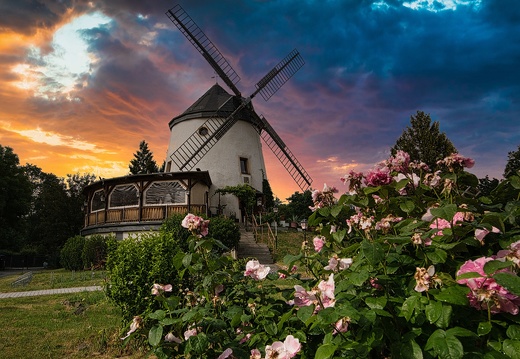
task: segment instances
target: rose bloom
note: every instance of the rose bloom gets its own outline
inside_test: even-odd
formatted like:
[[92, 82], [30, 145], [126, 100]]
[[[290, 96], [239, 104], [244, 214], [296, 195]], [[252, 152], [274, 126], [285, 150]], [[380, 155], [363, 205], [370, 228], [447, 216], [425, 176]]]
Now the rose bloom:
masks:
[[375, 187], [377, 186], [390, 184], [393, 180], [393, 179], [388, 168], [384, 167], [385, 168], [376, 168], [369, 171], [366, 175], [365, 180], [365, 184], [368, 186]]
[[244, 273], [244, 276], [248, 276], [256, 280], [262, 280], [266, 278], [270, 271], [270, 267], [266, 266], [260, 264], [258, 260], [251, 260], [246, 263], [246, 269]]
[[288, 335], [283, 343], [279, 341], [275, 342], [271, 345], [267, 345], [265, 349], [266, 353], [266, 359], [289, 359], [295, 357], [297, 353], [301, 350], [301, 345], [298, 339], [291, 335]]
[[324, 245], [325, 241], [325, 237], [322, 236], [318, 236], [313, 239], [314, 248], [316, 252], [320, 252], [322, 249]]
[[[501, 286], [492, 278], [487, 276], [484, 271], [484, 267], [486, 263], [494, 259], [490, 257], [482, 257], [473, 261], [469, 260], [463, 264], [457, 274], [459, 276], [465, 273], [473, 272], [478, 273], [481, 277], [466, 278], [457, 280], [458, 284], [463, 284], [469, 287], [470, 291], [467, 295], [471, 306], [479, 310], [488, 310], [492, 313], [506, 312], [515, 315], [519, 313], [520, 297], [509, 292], [505, 288]], [[512, 273], [508, 267], [497, 271], [500, 272]]]

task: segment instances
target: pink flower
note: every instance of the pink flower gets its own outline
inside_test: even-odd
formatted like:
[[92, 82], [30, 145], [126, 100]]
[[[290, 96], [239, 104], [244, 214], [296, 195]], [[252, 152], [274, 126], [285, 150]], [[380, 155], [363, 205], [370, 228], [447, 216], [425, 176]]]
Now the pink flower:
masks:
[[325, 237], [322, 236], [318, 236], [313, 239], [314, 248], [316, 252], [320, 252], [322, 249], [324, 245], [325, 241]]
[[184, 336], [185, 340], [188, 340], [189, 338], [198, 334], [197, 328], [193, 328], [193, 327], [184, 332]]
[[316, 303], [317, 302], [317, 298], [314, 291], [309, 292], [299, 285], [294, 285], [295, 290], [295, 294], [294, 305], [298, 306], [299, 307], [305, 306], [309, 306]]
[[390, 157], [388, 161], [389, 166], [393, 171], [402, 172], [406, 172], [408, 171], [408, 167], [410, 163], [410, 157], [408, 153], [404, 151], [400, 150], [398, 150], [395, 156]]
[[266, 353], [266, 359], [289, 359], [294, 357], [301, 349], [301, 345], [298, 339], [293, 337], [292, 335], [288, 335], [283, 343], [279, 341], [275, 342], [271, 345], [267, 345], [265, 349]]
[[182, 227], [186, 228], [194, 234], [200, 237], [208, 235], [209, 225], [209, 220], [205, 220], [200, 217], [194, 215], [189, 212], [182, 221], [181, 224]]
[[436, 235], [440, 236], [444, 234], [443, 233], [442, 229], [448, 228], [452, 228], [452, 224], [459, 227], [464, 220], [464, 213], [462, 212], [456, 212], [452, 220], [452, 222], [450, 222], [442, 218], [438, 218], [433, 221], [430, 225], [430, 228], [435, 229], [437, 229]]
[[369, 282], [372, 287], [377, 290], [382, 290], [383, 288], [383, 286], [382, 285], [378, 283], [378, 279], [376, 278], [370, 278]]
[[232, 356], [233, 350], [231, 348], [227, 348], [224, 352], [219, 355], [217, 359], [223, 359], [230, 358], [231, 354]]
[[348, 269], [353, 262], [352, 258], [344, 258], [338, 259], [337, 255], [335, 255], [329, 259], [329, 261], [328, 265], [323, 268], [326, 270], [330, 270], [336, 272], [339, 270], [343, 270]]
[[484, 228], [485, 229], [476, 229], [475, 232], [475, 239], [477, 239], [483, 246], [484, 242], [484, 238], [490, 233], [501, 233], [501, 231], [497, 228], [493, 226], [491, 231], [488, 230]]
[[375, 168], [371, 170], [367, 173], [365, 178], [365, 182], [367, 186], [375, 187], [377, 186], [390, 184], [393, 180], [392, 176], [390, 174], [390, 170], [386, 167], [382, 167], [384, 168]]
[[172, 335], [174, 334], [170, 332], [164, 337], [165, 342], [174, 342], [178, 344], [179, 344], [183, 341], [182, 340], [174, 335]]
[[338, 333], [343, 333], [348, 331], [348, 327], [350, 322], [350, 318], [346, 317], [348, 318], [342, 318], [337, 321], [334, 326], [334, 330], [332, 334], [334, 335]]
[[[484, 271], [484, 267], [487, 262], [494, 260], [492, 257], [481, 257], [474, 261], [470, 260], [466, 261], [457, 272], [457, 276], [471, 272], [478, 273], [480, 277], [465, 278], [456, 280], [459, 284], [463, 284], [469, 287], [471, 291], [467, 295], [471, 306], [479, 310], [485, 310], [489, 309], [492, 313], [506, 312], [515, 315], [519, 313], [520, 297], [509, 292], [497, 283], [493, 277], [488, 277]], [[505, 268], [498, 271], [500, 272], [512, 273], [509, 268]]]
[[429, 269], [421, 268], [417, 267], [414, 277], [416, 280], [416, 285], [414, 289], [418, 292], [422, 292], [427, 291], [433, 286], [441, 283], [441, 281], [435, 274], [435, 269], [433, 265], [432, 265], [427, 268]]
[[127, 338], [138, 329], [141, 327], [143, 321], [141, 317], [139, 316], [134, 316], [132, 323], [130, 325], [130, 329], [125, 336], [120, 339], [123, 340]]
[[356, 193], [361, 189], [363, 177], [363, 174], [359, 172], [354, 172], [352, 169], [348, 174], [343, 177], [339, 179], [346, 185], [348, 185], [348, 193], [352, 194]]
[[248, 276], [256, 280], [262, 280], [266, 278], [270, 271], [270, 267], [266, 266], [260, 264], [258, 260], [251, 260], [246, 263], [246, 269], [244, 273], [244, 276]]
[[497, 258], [504, 258], [515, 263], [517, 267], [520, 267], [520, 241], [517, 241], [509, 245], [508, 249], [504, 250], [500, 250], [497, 254]]
[[251, 359], [261, 359], [261, 354], [259, 350], [257, 349], [252, 349], [250, 353], [251, 353], [250, 358]]
[[329, 275], [329, 279], [325, 282], [326, 281], [321, 281], [318, 285], [318, 290], [319, 288], [323, 296], [324, 296], [330, 299], [334, 299], [335, 297], [334, 292], [335, 290], [334, 275], [333, 273]]
[[437, 162], [437, 164], [441, 165], [445, 165], [448, 169], [449, 171], [453, 172], [456, 170], [463, 169], [464, 167], [468, 168], [472, 168], [474, 166], [475, 162], [473, 159], [464, 157], [458, 153], [454, 153], [449, 156]]
[[173, 289], [171, 284], [162, 285], [160, 284], [153, 284], [152, 289], [151, 291], [152, 295], [156, 295], [156, 296], [161, 294], [164, 292], [171, 292], [172, 290]]

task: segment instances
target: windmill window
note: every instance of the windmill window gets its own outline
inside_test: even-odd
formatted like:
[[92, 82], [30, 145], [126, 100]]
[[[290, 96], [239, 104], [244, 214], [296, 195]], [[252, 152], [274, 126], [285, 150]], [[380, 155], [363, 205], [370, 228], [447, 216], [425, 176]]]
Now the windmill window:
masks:
[[172, 161], [168, 161], [166, 168], [166, 171], [164, 172], [170, 172], [171, 170]]
[[202, 136], [207, 136], [209, 132], [209, 130], [205, 127], [203, 126], [198, 129], [198, 132], [201, 137]]
[[240, 166], [241, 174], [249, 174], [248, 158], [242, 158], [241, 156], [240, 161]]

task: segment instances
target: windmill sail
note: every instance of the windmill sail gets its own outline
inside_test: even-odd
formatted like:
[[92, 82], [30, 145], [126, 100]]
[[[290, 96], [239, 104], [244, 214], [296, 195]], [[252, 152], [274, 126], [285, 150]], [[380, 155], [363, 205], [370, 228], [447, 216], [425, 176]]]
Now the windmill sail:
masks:
[[227, 85], [238, 97], [242, 95], [235, 85], [240, 81], [240, 78], [222, 54], [179, 4], [178, 4], [167, 11], [166, 14], [182, 33], [203, 56]]
[[263, 126], [260, 131], [260, 136], [282, 164], [303, 192], [306, 190], [312, 185], [312, 179], [276, 132], [263, 116], [259, 116], [259, 120]]
[[[227, 132], [237, 121], [244, 114], [243, 110], [249, 112], [252, 124], [266, 143], [302, 190], [308, 189], [313, 181], [289, 149], [266, 120], [256, 114], [251, 104], [251, 99], [259, 92], [266, 101], [275, 93], [305, 64], [297, 49], [292, 51], [256, 84], [256, 90], [247, 98], [243, 98], [235, 85], [241, 80], [229, 63], [180, 5], [177, 5], [165, 13], [183, 34], [204, 57], [235, 95], [229, 97], [225, 103], [221, 105], [213, 117], [207, 120], [200, 128], [204, 127], [207, 131], [206, 136], [201, 136], [198, 129], [169, 156], [180, 171], [191, 170]], [[230, 101], [239, 101], [231, 114], [219, 111]]]

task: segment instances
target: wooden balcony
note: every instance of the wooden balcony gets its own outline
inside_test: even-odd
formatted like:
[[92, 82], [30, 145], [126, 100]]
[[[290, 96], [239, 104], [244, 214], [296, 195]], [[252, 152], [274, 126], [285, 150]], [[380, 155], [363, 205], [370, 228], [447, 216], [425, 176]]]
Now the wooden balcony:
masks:
[[108, 224], [113, 225], [131, 223], [136, 223], [136, 224], [152, 222], [161, 222], [174, 214], [185, 214], [189, 212], [196, 214], [207, 214], [206, 205], [191, 204], [190, 206], [186, 205], [171, 205], [143, 206], [140, 211], [139, 207], [133, 207], [111, 208], [107, 210], [102, 210], [90, 213], [85, 216], [85, 229], [89, 227], [105, 225]]

